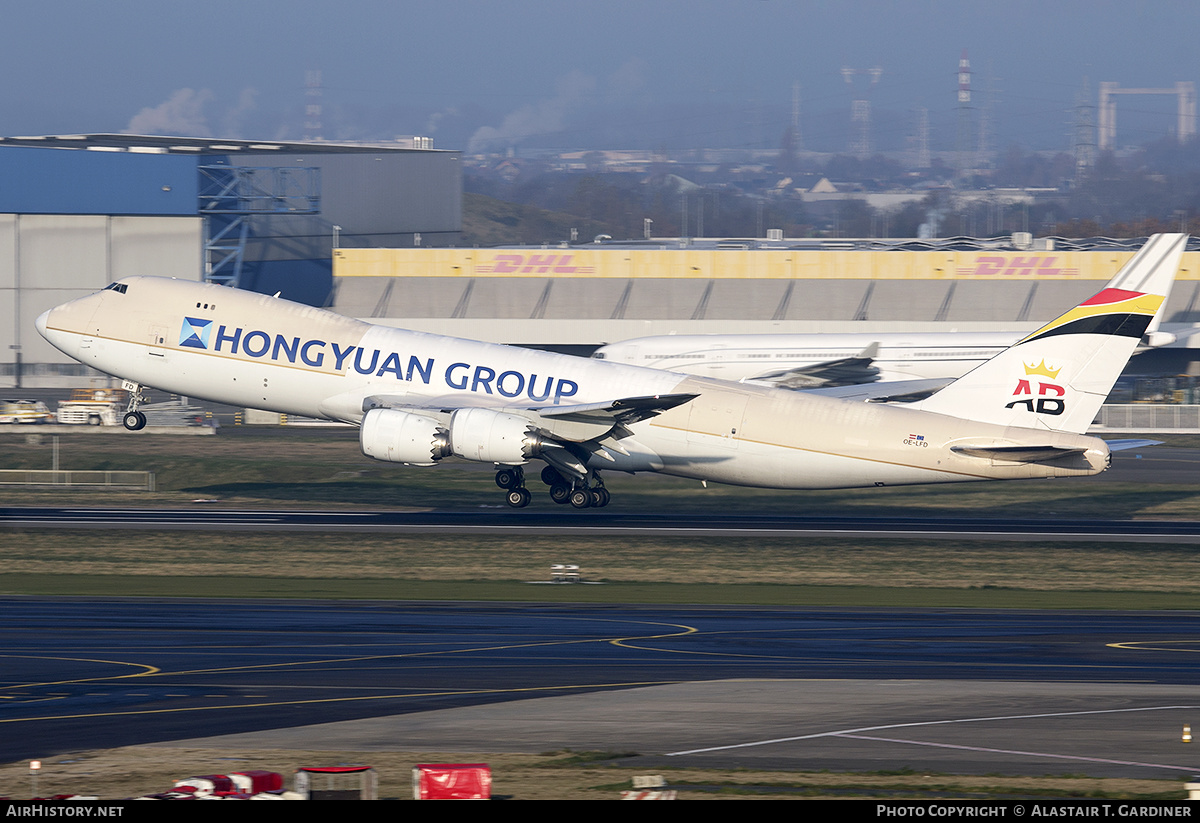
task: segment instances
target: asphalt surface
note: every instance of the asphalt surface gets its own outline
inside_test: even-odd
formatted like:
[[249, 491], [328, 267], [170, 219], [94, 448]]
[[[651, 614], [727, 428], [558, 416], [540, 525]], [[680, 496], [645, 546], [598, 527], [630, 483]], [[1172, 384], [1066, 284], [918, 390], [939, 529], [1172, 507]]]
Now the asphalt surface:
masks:
[[839, 535], [843, 536], [972, 539], [1046, 538], [1100, 542], [1200, 543], [1200, 521], [966, 518], [922, 515], [913, 518], [844, 516], [814, 517], [809, 516], [698, 514], [669, 515], [562, 509], [549, 511], [513, 510], [411, 512], [185, 509], [14, 507], [0, 509], [0, 526], [30, 528], [220, 531], [374, 532], [509, 535], [535, 535], [744, 536]]
[[[1177, 776], [1200, 762], [1179, 749], [1180, 724], [1200, 720], [1200, 612], [1122, 613], [1026, 611], [667, 607], [359, 602], [264, 602], [0, 597], [0, 762], [121, 745], [240, 735], [213, 745], [412, 749], [486, 751], [540, 751], [555, 748], [637, 751], [649, 763], [744, 765], [770, 758], [774, 766], [880, 768], [880, 763], [971, 771], [1015, 771]], [[986, 725], [994, 742], [962, 742]]]
[[[646, 767], [681, 765], [859, 770], [908, 768], [973, 773], [1175, 777], [1200, 774], [1200, 757], [1179, 740], [1183, 723], [1200, 728], [1200, 612], [1094, 612], [739, 608], [338, 602], [242, 602], [6, 597], [0, 608], [0, 762], [137, 743], [270, 747], [538, 752], [553, 749], [636, 751]], [[599, 511], [523, 509], [405, 514], [370, 512], [247, 512], [206, 510], [0, 509], [0, 527], [310, 530], [648, 534], [837, 534], [1109, 540], [1200, 541], [1200, 523], [903, 518], [657, 517], [624, 514], [615, 506]], [[1084, 482], [1195, 483], [1200, 450], [1154, 448], [1117, 453], [1112, 471]]]

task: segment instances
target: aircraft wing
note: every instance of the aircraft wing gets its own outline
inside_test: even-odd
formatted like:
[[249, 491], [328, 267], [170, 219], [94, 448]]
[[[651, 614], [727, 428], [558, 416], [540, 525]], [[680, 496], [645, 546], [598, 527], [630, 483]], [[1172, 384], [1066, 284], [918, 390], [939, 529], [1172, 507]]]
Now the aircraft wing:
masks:
[[772, 372], [745, 379], [741, 382], [798, 390], [810, 389], [814, 387], [855, 385], [873, 382], [879, 380], [879, 369], [871, 364], [879, 352], [879, 343], [872, 343], [856, 356], [827, 361], [810, 365]]
[[617, 399], [609, 402], [566, 406], [562, 405], [531, 407], [529, 411], [536, 411], [540, 416], [555, 419], [574, 419], [592, 421], [610, 420], [616, 423], [626, 425], [638, 422], [690, 401], [698, 394], [675, 394], [647, 396]]
[[[487, 407], [519, 414], [534, 420], [540, 418], [549, 421], [600, 426], [610, 429], [618, 425], [629, 425], [654, 416], [662, 412], [688, 402], [699, 395], [693, 394], [671, 394], [624, 398], [599, 403], [566, 405], [499, 407], [488, 405]], [[373, 395], [363, 400], [363, 412], [378, 408], [390, 408], [417, 414], [449, 415], [463, 406], [459, 397], [453, 405], [436, 401], [414, 404], [411, 397], [401, 396]]]
[[953, 382], [953, 377], [920, 379], [806, 389], [807, 393], [852, 400], [860, 400], [866, 402], [909, 402], [921, 399]]

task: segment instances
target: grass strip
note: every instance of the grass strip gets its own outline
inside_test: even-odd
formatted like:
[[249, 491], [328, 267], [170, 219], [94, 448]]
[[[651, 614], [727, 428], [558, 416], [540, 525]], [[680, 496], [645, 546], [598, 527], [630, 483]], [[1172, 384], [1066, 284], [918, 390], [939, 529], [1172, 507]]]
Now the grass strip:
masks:
[[965, 608], [990, 609], [1191, 610], [1200, 604], [1196, 596], [1170, 593], [1030, 591], [995, 589], [956, 590], [925, 588], [894, 589], [880, 587], [622, 583], [602, 586], [558, 585], [535, 586], [516, 581], [429, 581], [251, 577], [163, 577], [119, 575], [0, 574], [0, 595], [25, 596], [249, 598], [335, 600], [519, 602], [602, 604], [745, 605], [794, 607]]

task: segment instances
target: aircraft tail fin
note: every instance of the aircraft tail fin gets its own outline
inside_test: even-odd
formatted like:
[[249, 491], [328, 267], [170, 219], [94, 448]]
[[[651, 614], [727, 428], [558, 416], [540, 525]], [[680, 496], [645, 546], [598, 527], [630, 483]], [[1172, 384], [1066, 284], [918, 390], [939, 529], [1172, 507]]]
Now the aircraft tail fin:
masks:
[[1103, 290], [926, 399], [911, 406], [922, 410], [995, 424], [1078, 433], [1085, 432], [1146, 331], [1165, 303], [1188, 241], [1186, 233], [1153, 235]]

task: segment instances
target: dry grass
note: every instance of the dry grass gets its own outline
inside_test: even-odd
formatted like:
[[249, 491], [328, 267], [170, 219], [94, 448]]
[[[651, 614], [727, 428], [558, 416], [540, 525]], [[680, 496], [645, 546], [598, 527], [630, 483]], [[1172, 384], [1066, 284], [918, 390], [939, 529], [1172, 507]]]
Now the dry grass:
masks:
[[[864, 540], [811, 537], [744, 539], [635, 538], [516, 538], [449, 536], [7, 530], [0, 533], [0, 592], [96, 593], [95, 580], [170, 580], [170, 588], [151, 593], [212, 594], [212, 585], [188, 582], [218, 578], [244, 582], [239, 595], [258, 581], [275, 596], [481, 597], [488, 599], [512, 598], [516, 581], [544, 580], [552, 563], [579, 563], [587, 578], [631, 586], [713, 585], [723, 592], [703, 594], [704, 602], [813, 602], [766, 593], [766, 587], [859, 587], [886, 592], [927, 591], [1168, 593], [1187, 597], [1200, 593], [1200, 560], [1192, 549], [1171, 545], [1010, 541]], [[150, 469], [158, 474], [158, 493], [5, 489], [8, 505], [190, 506], [193, 499], [217, 500], [204, 508], [266, 507], [378, 509], [497, 506], [500, 498], [487, 467], [445, 466], [427, 471], [382, 465], [358, 455], [355, 432], [262, 429], [204, 437], [61, 436], [60, 465], [74, 469]], [[711, 486], [661, 476], [615, 477], [608, 479], [622, 511], [713, 511], [915, 517], [940, 515], [990, 517], [1200, 518], [1200, 483], [1186, 486], [1077, 481], [983, 484], [799, 493]], [[47, 468], [51, 438], [0, 437], [0, 466]], [[443, 584], [433, 595], [388, 589], [386, 583]], [[637, 595], [659, 602], [678, 602], [682, 592], [649, 594]], [[346, 581], [358, 581], [375, 595], [347, 592]], [[474, 582], [460, 593], [446, 593], [446, 584]], [[509, 584], [507, 592], [480, 590], [484, 584]], [[612, 585], [608, 600], [631, 599]], [[535, 599], [528, 586], [516, 599]], [[1057, 605], [1011, 601], [1009, 605]]]
[[[1034, 797], [1042, 799], [1096, 797], [1135, 799], [1165, 798], [1177, 800], [1187, 797], [1181, 781], [1052, 777], [958, 776], [913, 774], [851, 774], [775, 771], [639, 768], [616, 761], [611, 765], [596, 761], [600, 755], [578, 757], [569, 752], [534, 755], [509, 753], [372, 751], [368, 752], [267, 750], [235, 751], [166, 746], [139, 746], [71, 754], [45, 759], [38, 788], [43, 797], [58, 793], [98, 794], [102, 799], [117, 799], [166, 790], [176, 780], [196, 775], [255, 769], [281, 772], [289, 784], [296, 767], [347, 764], [368, 764], [376, 768], [380, 799], [411, 799], [411, 768], [418, 763], [487, 762], [493, 773], [493, 794], [521, 800], [572, 799], [615, 800], [636, 774], [661, 772], [671, 786], [680, 787], [679, 799], [785, 799], [921, 797], [958, 798]], [[0, 796], [27, 797], [30, 790], [27, 763], [0, 764]], [[686, 786], [705, 786], [708, 790], [690, 789]]]
[[523, 581], [547, 579], [551, 563], [579, 563], [587, 579], [614, 583], [802, 585], [964, 589], [995, 588], [1040, 591], [1126, 591], [1200, 594], [1200, 557], [1192, 547], [1152, 544], [889, 540], [858, 540], [831, 538], [698, 539], [682, 537], [640, 540], [585, 537], [512, 539], [468, 536], [397, 536], [330, 534], [295, 534], [13, 530], [0, 533], [0, 567], [8, 575], [127, 576], [264, 578], [432, 581]]
[[[5, 488], [8, 505], [188, 505], [196, 498], [220, 500], [216, 507], [416, 509], [448, 506], [465, 509], [501, 504], [489, 467], [452, 461], [431, 470], [384, 465], [360, 455], [354, 430], [242, 429], [213, 437], [60, 435], [60, 467], [65, 470], [146, 470], [156, 472], [157, 493]], [[874, 516], [968, 515], [982, 517], [1200, 519], [1200, 484], [1123, 484], [1116, 475], [1102, 479], [961, 484], [836, 491], [797, 492], [738, 488], [713, 484], [703, 490], [696, 482], [656, 475], [608, 476], [618, 510], [632, 512], [698, 512], [723, 511], [794, 514], [836, 514]], [[24, 437], [0, 430], [0, 467], [50, 469], [52, 447], [49, 435]], [[536, 507], [548, 506], [539, 481], [531, 477], [530, 488], [537, 494]]]

